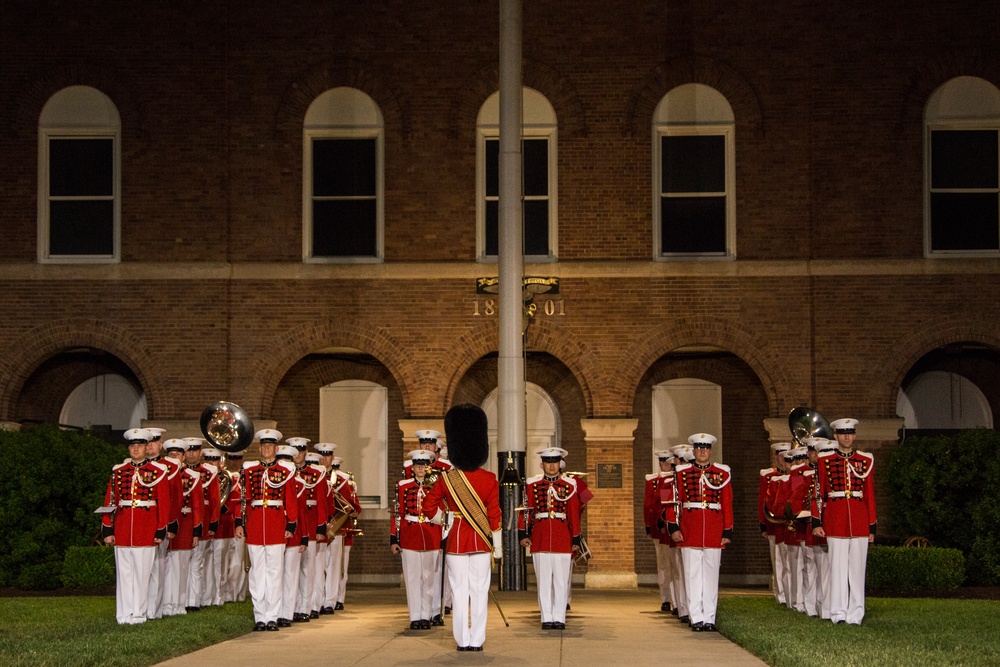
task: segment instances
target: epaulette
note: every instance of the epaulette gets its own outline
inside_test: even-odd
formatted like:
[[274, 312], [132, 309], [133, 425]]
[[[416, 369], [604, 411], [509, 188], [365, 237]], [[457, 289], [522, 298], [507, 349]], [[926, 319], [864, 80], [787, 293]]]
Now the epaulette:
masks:
[[561, 474], [559, 478], [576, 488], [577, 484], [577, 479], [574, 477], [565, 474]]
[[686, 470], [693, 467], [693, 464], [689, 463], [682, 463], [684, 464], [677, 465], [675, 468], [675, 473], [678, 472]]
[[760, 472], [760, 476], [764, 477], [772, 473], [776, 472], [776, 468], [770, 467], [772, 468], [761, 469]]
[[213, 475], [218, 474], [218, 467], [213, 464], [203, 462], [202, 465]]
[[129, 461], [128, 459], [121, 463], [114, 466], [113, 467], [113, 471], [115, 471], [128, 465]]
[[729, 466], [725, 464], [721, 463], [715, 463], [714, 465], [717, 467], [722, 469], [727, 472], [731, 474], [731, 470]]
[[545, 476], [540, 474], [527, 478], [525, 481], [526, 484], [529, 484], [534, 483], [540, 480]]
[[197, 480], [201, 480], [201, 473], [195, 470], [188, 468], [184, 469]]
[[831, 456], [835, 454], [836, 454], [836, 450], [828, 450], [830, 451], [825, 451], [818, 454], [818, 458], [822, 458]]
[[869, 459], [874, 460], [874, 457], [872, 453], [858, 450], [855, 453]]
[[147, 460], [147, 463], [152, 465], [156, 468], [164, 472], [169, 472], [169, 467], [164, 464], [157, 461]]
[[276, 465], [285, 468], [288, 472], [292, 473], [296, 473], [296, 468], [294, 464], [289, 461], [282, 460], [278, 461]]
[[400, 487], [407, 485], [416, 483], [416, 480], [413, 478], [410, 478], [406, 479], [398, 480], [397, 485]]
[[650, 481], [657, 478], [660, 475], [657, 473], [651, 473], [653, 474], [649, 474], [645, 475], [645, 480]]
[[241, 468], [246, 469], [252, 467], [258, 464], [260, 462], [256, 461], [244, 461]]

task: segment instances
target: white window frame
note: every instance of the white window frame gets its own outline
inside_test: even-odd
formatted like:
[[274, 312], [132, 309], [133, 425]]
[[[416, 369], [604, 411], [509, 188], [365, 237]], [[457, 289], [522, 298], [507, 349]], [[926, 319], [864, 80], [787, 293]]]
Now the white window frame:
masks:
[[[735, 128], [731, 125], [661, 125], [654, 126], [653, 194], [654, 242], [654, 259], [660, 261], [693, 260], [731, 260], [736, 258], [736, 238], [735, 171]], [[661, 139], [666, 136], [723, 136], [725, 145], [725, 192], [693, 193], [682, 193], [686, 196], [726, 197], [726, 250], [720, 252], [662, 253], [662, 215], [661, 196], [663, 160]]]
[[[53, 95], [40, 114], [38, 142], [37, 259], [39, 263], [69, 263], [88, 264], [120, 262], [121, 216], [121, 127], [120, 118], [114, 104], [104, 93], [86, 86], [70, 86]], [[75, 140], [80, 139], [110, 139], [112, 143], [112, 195], [108, 197], [59, 198], [64, 200], [77, 199], [91, 201], [112, 199], [113, 203], [113, 252], [108, 255], [55, 255], [50, 253], [50, 190], [50, 141], [55, 140]], [[77, 105], [75, 96], [79, 96], [84, 103]], [[75, 116], [74, 106], [79, 109], [79, 116]]]
[[[549, 255], [525, 255], [524, 260], [533, 263], [556, 262], [558, 253], [558, 175], [557, 171], [558, 139], [557, 125], [551, 105], [538, 91], [525, 87], [522, 115], [526, 120], [522, 125], [522, 140], [544, 138], [548, 140], [548, 241]], [[497, 263], [498, 256], [486, 255], [486, 201], [499, 199], [486, 196], [486, 139], [499, 139], [499, 119], [489, 118], [484, 121], [485, 108], [499, 97], [495, 92], [484, 104], [477, 122], [476, 171], [476, 253], [478, 261], [484, 263]], [[540, 112], [550, 114], [554, 121], [534, 123], [529, 121]], [[526, 196], [522, 194], [522, 201], [541, 200], [546, 198], [535, 196]], [[534, 104], [549, 107], [543, 111], [534, 111], [529, 107]]]
[[[381, 114], [373, 100], [361, 91], [349, 89], [366, 97], [373, 106], [371, 110], [377, 118], [374, 122], [347, 123], [327, 122], [309, 123], [309, 111], [303, 130], [303, 263], [379, 263], [384, 261], [384, 125]], [[318, 139], [372, 139], [376, 139], [376, 240], [375, 255], [330, 257], [313, 255], [313, 140]], [[345, 109], [342, 114], [350, 116], [350, 110]], [[323, 94], [339, 90], [333, 89]]]

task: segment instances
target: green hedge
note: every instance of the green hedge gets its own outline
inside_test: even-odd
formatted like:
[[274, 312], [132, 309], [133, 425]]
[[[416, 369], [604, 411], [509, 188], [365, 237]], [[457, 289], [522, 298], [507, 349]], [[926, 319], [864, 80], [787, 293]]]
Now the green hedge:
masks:
[[61, 580], [64, 586], [68, 588], [97, 588], [109, 586], [115, 584], [115, 571], [114, 548], [105, 546], [84, 547], [72, 546], [67, 549], [62, 569]]
[[957, 549], [928, 547], [893, 547], [873, 545], [869, 547], [866, 575], [866, 584], [869, 589], [887, 593], [900, 593], [920, 591], [950, 590], [959, 587], [965, 579], [965, 560], [961, 551]]

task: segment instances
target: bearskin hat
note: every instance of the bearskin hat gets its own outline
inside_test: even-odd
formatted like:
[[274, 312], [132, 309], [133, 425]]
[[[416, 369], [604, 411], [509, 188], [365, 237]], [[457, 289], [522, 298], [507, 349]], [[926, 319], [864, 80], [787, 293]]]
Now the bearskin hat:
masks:
[[466, 472], [478, 469], [486, 463], [489, 455], [487, 414], [478, 406], [466, 403], [453, 406], [446, 414], [444, 422], [449, 451], [449, 460], [454, 467]]

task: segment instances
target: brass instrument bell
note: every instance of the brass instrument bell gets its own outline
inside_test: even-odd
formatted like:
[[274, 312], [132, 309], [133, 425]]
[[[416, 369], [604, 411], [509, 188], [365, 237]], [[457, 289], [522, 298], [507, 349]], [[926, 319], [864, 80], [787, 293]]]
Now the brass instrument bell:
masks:
[[253, 440], [254, 430], [252, 421], [245, 411], [236, 404], [226, 401], [220, 401], [206, 407], [201, 416], [200, 423], [202, 431], [207, 441], [214, 447], [226, 453], [238, 452], [247, 448]]

